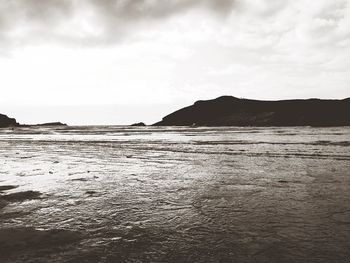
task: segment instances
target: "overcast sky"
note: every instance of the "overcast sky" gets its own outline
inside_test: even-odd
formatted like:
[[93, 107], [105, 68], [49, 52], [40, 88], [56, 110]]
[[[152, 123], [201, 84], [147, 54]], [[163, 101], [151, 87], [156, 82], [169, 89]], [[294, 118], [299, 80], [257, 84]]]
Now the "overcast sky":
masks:
[[143, 121], [149, 124], [159, 120], [165, 115], [179, 108], [190, 104], [199, 99], [210, 99], [223, 95], [258, 99], [317, 98], [350, 98], [350, 0], [344, 0], [33, 0], [0, 0], [0, 112], [15, 117], [22, 123], [32, 123], [52, 121], [60, 121], [72, 124], [126, 124]]

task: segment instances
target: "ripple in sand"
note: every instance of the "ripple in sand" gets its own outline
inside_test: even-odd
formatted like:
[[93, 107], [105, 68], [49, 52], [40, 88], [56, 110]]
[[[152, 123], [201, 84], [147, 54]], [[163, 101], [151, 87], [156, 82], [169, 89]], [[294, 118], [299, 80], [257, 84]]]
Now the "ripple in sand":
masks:
[[4, 195], [0, 196], [0, 200], [2, 200], [10, 202], [22, 202], [27, 200], [38, 199], [40, 198], [41, 194], [40, 192], [36, 191], [23, 191], [25, 192], [20, 192]]
[[9, 185], [4, 185], [0, 186], [0, 192], [2, 192], [14, 189], [18, 187], [19, 186]]

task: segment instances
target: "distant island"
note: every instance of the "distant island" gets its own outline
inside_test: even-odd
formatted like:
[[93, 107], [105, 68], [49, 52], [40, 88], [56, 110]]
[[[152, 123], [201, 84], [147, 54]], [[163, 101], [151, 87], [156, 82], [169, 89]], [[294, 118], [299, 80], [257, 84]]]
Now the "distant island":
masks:
[[163, 120], [152, 125], [157, 126], [325, 126], [350, 126], [350, 98], [339, 100], [323, 100], [319, 99], [266, 101], [243, 99], [230, 96], [223, 96], [212, 100], [198, 101], [191, 106], [183, 108], [161, 119]]
[[33, 125], [29, 125], [32, 126], [46, 126], [50, 127], [55, 126], [67, 126], [67, 124], [60, 122], [51, 122], [49, 123], [45, 123]]
[[138, 122], [140, 123], [136, 123], [129, 125], [132, 126], [136, 126], [137, 127], [138, 126], [143, 127], [141, 126], [146, 126], [146, 124], [142, 122]]

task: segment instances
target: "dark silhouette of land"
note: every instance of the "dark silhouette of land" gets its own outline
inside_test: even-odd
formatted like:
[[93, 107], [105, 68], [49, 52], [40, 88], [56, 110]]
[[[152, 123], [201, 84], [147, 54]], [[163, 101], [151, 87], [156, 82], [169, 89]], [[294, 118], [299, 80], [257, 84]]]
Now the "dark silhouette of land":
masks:
[[135, 123], [130, 126], [146, 126], [146, 124], [142, 122], [138, 122], [140, 123]]
[[194, 105], [181, 109], [164, 117], [162, 121], [154, 124], [156, 126], [326, 126], [350, 126], [350, 98], [342, 100], [324, 100], [318, 99], [296, 100], [264, 101], [245, 99], [241, 99], [230, 96], [224, 96], [211, 100], [194, 102]]
[[49, 126], [47, 127], [56, 126], [67, 126], [67, 124], [59, 122], [54, 122], [39, 124], [31, 125], [19, 124], [16, 120], [15, 118], [9, 118], [8, 116], [1, 114], [0, 115], [0, 128], [15, 127], [41, 126]]
[[8, 116], [1, 114], [0, 115], [0, 128], [6, 127], [17, 126], [19, 125], [16, 120], [17, 119], [11, 118], [8, 117]]
[[54, 126], [67, 126], [67, 124], [60, 122], [52, 122], [48, 123], [44, 123], [35, 125], [33, 126], [49, 126], [47, 127]]
[[[320, 127], [343, 126], [350, 126], [350, 98], [339, 100], [305, 99], [307, 100], [298, 99], [292, 100], [265, 101], [245, 99], [241, 99], [231, 96], [223, 96], [212, 100], [201, 100], [196, 102], [191, 106], [185, 107], [166, 116], [159, 122], [152, 125], [155, 126], [316, 126]], [[66, 126], [68, 125], [60, 122], [55, 122], [32, 125], [24, 125], [17, 123], [16, 119], [0, 114], [0, 128], [22, 126]], [[147, 126], [141, 122], [130, 125], [133, 126]]]

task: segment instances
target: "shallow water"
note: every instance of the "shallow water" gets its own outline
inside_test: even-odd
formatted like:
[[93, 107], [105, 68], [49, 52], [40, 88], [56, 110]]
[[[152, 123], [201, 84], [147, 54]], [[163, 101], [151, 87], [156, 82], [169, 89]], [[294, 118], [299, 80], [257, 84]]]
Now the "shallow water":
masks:
[[[0, 130], [0, 186], [18, 186], [17, 188], [4, 190], [0, 196], [0, 262], [349, 262], [350, 251], [350, 128], [311, 128], [307, 127], [269, 128], [173, 128], [108, 126], [104, 127], [65, 127], [61, 128], [33, 127]], [[12, 193], [25, 192], [21, 200], [9, 201]]]

